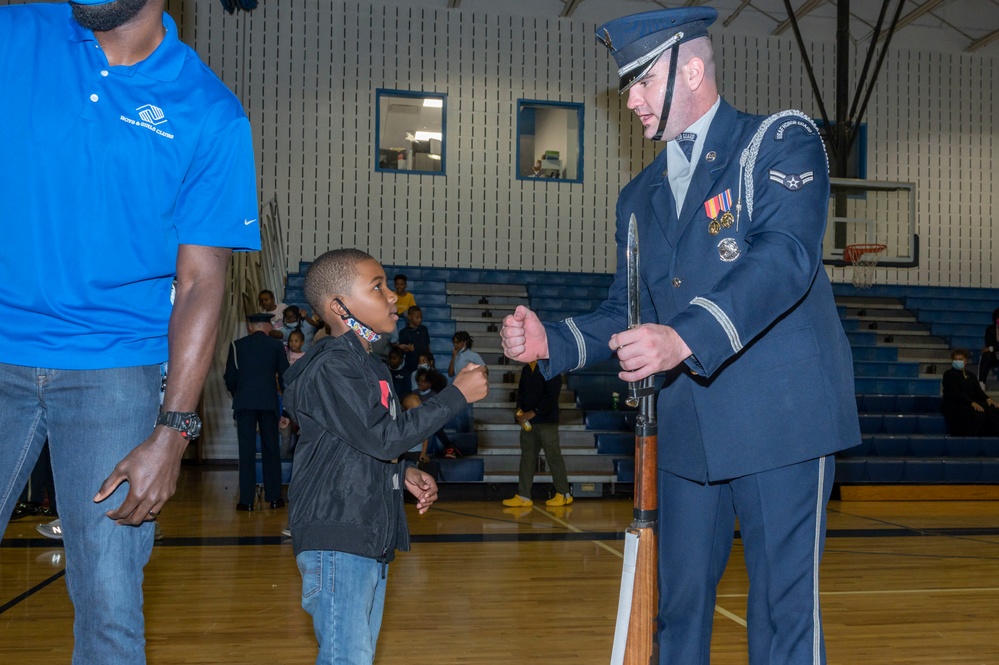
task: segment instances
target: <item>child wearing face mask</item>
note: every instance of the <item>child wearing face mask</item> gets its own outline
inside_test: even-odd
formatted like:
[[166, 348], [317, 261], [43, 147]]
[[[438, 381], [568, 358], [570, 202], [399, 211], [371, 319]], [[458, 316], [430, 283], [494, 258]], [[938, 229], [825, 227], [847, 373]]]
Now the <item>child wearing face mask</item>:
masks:
[[413, 370], [411, 374], [412, 391], [418, 391], [418, 373], [422, 370], [429, 371], [434, 369], [433, 362], [433, 356], [428, 352], [423, 352], [418, 355], [418, 363], [416, 369]]
[[[447, 386], [446, 380], [434, 370], [429, 368], [432, 363], [428, 363], [428, 367], [422, 367], [415, 372], [416, 378], [416, 389], [413, 394], [418, 398], [421, 404], [426, 402]], [[420, 463], [427, 463], [432, 458], [444, 456], [456, 457], [456, 452], [450, 440], [444, 430], [440, 429], [422, 442], [422, 448], [419, 459]]]
[[422, 515], [438, 497], [435, 478], [398, 459], [470, 403], [486, 397], [489, 382], [484, 367], [466, 367], [444, 391], [418, 408], [403, 412], [389, 367], [369, 354], [371, 344], [397, 327], [396, 295], [388, 286], [383, 267], [370, 255], [357, 249], [339, 249], [324, 253], [310, 265], [303, 287], [311, 306], [331, 327], [332, 335], [320, 341], [285, 373], [285, 408], [301, 429], [290, 492], [290, 528], [293, 547], [302, 577], [302, 606], [310, 615], [319, 647], [317, 663], [348, 662], [358, 665], [372, 665], [381, 624], [388, 567], [397, 550], [408, 550], [410, 542], [403, 499], [406, 489], [417, 498], [416, 511]]
[[952, 367], [944, 373], [942, 381], [942, 395], [941, 412], [946, 419], [951, 436], [961, 437], [972, 436], [999, 436], [999, 406], [984, 392], [975, 374], [967, 369], [968, 351], [964, 349], [956, 349], [951, 353]]

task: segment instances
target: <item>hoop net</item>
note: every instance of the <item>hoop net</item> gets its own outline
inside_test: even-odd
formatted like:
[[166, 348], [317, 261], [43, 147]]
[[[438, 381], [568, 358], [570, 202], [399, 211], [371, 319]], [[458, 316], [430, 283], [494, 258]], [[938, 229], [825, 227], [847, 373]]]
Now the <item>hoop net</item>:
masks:
[[844, 247], [843, 258], [854, 265], [852, 283], [856, 288], [869, 288], [872, 284], [876, 266], [881, 254], [888, 248], [883, 244], [851, 244]]

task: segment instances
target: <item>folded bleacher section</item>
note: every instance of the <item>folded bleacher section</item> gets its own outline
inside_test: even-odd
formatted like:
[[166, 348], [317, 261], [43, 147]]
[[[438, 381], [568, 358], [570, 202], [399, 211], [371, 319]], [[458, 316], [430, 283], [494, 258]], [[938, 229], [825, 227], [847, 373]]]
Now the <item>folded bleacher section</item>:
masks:
[[961, 438], [948, 436], [946, 423], [940, 412], [940, 383], [942, 374], [950, 367], [950, 350], [961, 347], [968, 349], [977, 362], [989, 317], [999, 299], [999, 289], [979, 289], [882, 285], [864, 289], [838, 283], [834, 287], [842, 321], [853, 350], [856, 388], [862, 443], [837, 455], [836, 482], [841, 485], [944, 484], [962, 485], [999, 483], [999, 439], [980, 437]]

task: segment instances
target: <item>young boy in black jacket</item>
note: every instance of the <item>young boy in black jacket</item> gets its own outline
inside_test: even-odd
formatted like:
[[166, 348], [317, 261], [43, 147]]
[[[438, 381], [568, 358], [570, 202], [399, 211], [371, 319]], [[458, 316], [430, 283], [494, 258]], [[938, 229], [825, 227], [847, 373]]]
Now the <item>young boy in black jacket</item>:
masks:
[[402, 412], [387, 366], [369, 354], [369, 344], [396, 329], [396, 293], [387, 285], [383, 268], [373, 257], [354, 248], [325, 252], [308, 268], [304, 288], [311, 307], [332, 327], [332, 335], [320, 341], [285, 374], [284, 404], [301, 429], [290, 490], [290, 527], [298, 566], [303, 578], [302, 607], [311, 614], [319, 648], [317, 663], [372, 663], [383, 611], [387, 566], [398, 550], [409, 550], [409, 537], [403, 503], [403, 486], [417, 498], [417, 510], [422, 514], [438, 496], [435, 479], [411, 465], [397, 463], [397, 458], [436, 430], [468, 404], [483, 398], [489, 389], [484, 367], [472, 366], [455, 378], [454, 383], [418, 409]]

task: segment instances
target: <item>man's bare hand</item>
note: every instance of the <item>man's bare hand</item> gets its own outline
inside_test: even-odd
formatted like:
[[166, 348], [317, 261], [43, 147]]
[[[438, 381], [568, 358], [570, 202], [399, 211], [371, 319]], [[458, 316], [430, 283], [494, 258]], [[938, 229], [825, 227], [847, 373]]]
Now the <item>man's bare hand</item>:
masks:
[[415, 467], [410, 466], [406, 468], [405, 479], [405, 484], [407, 489], [413, 496], [417, 498], [417, 509], [419, 514], [423, 514], [429, 509], [430, 505], [436, 501], [438, 497], [438, 487], [433, 477]]
[[618, 374], [621, 379], [630, 382], [635, 382], [659, 372], [667, 371], [674, 368], [693, 353], [672, 327], [655, 324], [645, 324], [616, 334], [610, 338], [609, 345], [612, 351], [616, 351], [623, 371]]
[[524, 363], [549, 358], [547, 335], [546, 331], [537, 315], [530, 309], [522, 305], [517, 307], [514, 314], [505, 316], [501, 333], [504, 354], [509, 358]]
[[106, 516], [122, 525], [137, 526], [156, 517], [169, 498], [175, 493], [181, 459], [188, 443], [179, 432], [159, 425], [152, 435], [136, 447], [117, 464], [111, 474], [104, 482], [93, 500], [98, 503], [108, 498], [122, 482], [128, 482], [128, 493], [122, 504], [116, 509], [107, 511]]

